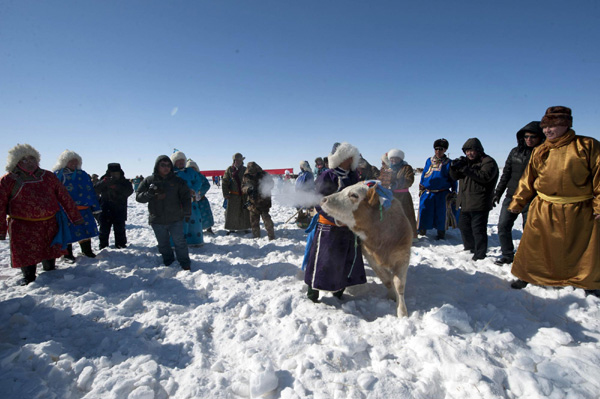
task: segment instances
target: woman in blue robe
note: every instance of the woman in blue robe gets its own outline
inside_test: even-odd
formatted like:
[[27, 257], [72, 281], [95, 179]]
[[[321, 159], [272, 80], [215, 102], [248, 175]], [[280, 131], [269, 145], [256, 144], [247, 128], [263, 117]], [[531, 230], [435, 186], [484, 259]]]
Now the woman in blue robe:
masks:
[[[418, 231], [420, 235], [425, 235], [427, 230], [436, 228], [437, 232], [437, 239], [444, 239], [445, 235], [448, 205], [447, 198], [451, 192], [456, 193], [457, 189], [457, 182], [451, 178], [449, 173], [450, 161], [445, 153], [448, 148], [449, 144], [447, 140], [442, 138], [435, 141], [434, 146], [435, 155], [427, 160], [421, 176], [420, 185], [420, 199], [418, 223]], [[453, 214], [454, 220], [458, 221], [458, 211], [454, 209], [450, 209]]]
[[[173, 163], [175, 174], [186, 182], [191, 191], [192, 205], [192, 212], [189, 220], [184, 220], [184, 235], [189, 246], [199, 246], [204, 244], [203, 235], [203, 228], [201, 211], [196, 200], [196, 196], [198, 192], [209, 191], [203, 187], [203, 182], [206, 178], [202, 179], [199, 173], [192, 168], [185, 167], [186, 163], [186, 157], [184, 153], [180, 151], [176, 151], [170, 157]], [[206, 182], [209, 188], [211, 186]]]
[[214, 225], [214, 219], [210, 204], [208, 200], [205, 195], [211, 187], [210, 183], [206, 177], [201, 173], [197, 164], [193, 160], [189, 159], [186, 164], [186, 168], [191, 168], [198, 172], [201, 182], [201, 189], [196, 192], [196, 197], [198, 208], [199, 206], [202, 222], [202, 227], [206, 232], [210, 234], [215, 234], [212, 230], [212, 226]]
[[70, 239], [67, 239], [68, 244], [67, 249], [68, 253], [64, 256], [64, 260], [70, 263], [76, 262], [73, 254], [72, 243], [79, 242], [83, 254], [88, 257], [95, 257], [91, 247], [91, 238], [98, 236], [98, 229], [94, 214], [99, 214], [101, 210], [90, 176], [86, 172], [81, 169], [82, 159], [75, 151], [65, 150], [60, 156], [53, 170], [58, 179], [61, 181], [77, 205], [80, 213], [84, 220], [83, 224], [76, 225], [70, 222], [68, 224]]

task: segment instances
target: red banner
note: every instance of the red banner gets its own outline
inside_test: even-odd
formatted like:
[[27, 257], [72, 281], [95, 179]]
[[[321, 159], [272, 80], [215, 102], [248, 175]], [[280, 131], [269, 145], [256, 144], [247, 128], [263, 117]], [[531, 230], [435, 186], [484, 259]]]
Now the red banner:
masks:
[[[265, 169], [266, 172], [272, 175], [284, 175], [285, 171], [289, 171], [290, 174], [294, 174], [293, 168], [284, 168], [280, 169]], [[220, 176], [224, 176], [225, 170], [207, 170], [205, 171], [201, 171], [202, 174], [206, 177]]]

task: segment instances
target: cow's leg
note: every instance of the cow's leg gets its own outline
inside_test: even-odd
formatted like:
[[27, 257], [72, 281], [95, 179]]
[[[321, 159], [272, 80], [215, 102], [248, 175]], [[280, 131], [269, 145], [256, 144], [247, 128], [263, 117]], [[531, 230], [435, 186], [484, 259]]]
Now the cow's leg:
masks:
[[406, 307], [404, 298], [404, 294], [406, 282], [406, 276], [408, 267], [404, 267], [399, 273], [393, 276], [393, 283], [396, 296], [397, 306], [397, 317], [404, 317], [408, 316], [407, 308]]
[[391, 299], [395, 299], [395, 295], [393, 290], [392, 281], [392, 276], [390, 272], [386, 269], [380, 266], [376, 261], [372, 255], [367, 251], [363, 248], [363, 255], [367, 261], [369, 265], [374, 271], [388, 290], [388, 295], [389, 293]]

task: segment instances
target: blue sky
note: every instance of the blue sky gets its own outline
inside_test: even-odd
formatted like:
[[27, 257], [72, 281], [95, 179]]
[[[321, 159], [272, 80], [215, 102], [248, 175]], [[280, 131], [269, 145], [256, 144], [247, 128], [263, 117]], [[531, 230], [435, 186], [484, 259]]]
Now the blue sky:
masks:
[[357, 1], [351, 0], [289, 1], [111, 1], [58, 1], [0, 0], [0, 156], [6, 160], [7, 151], [17, 143], [30, 143], [42, 153], [42, 167], [50, 169], [63, 149], [79, 152], [87, 173], [103, 173], [108, 162], [120, 162], [128, 176], [151, 173], [156, 156], [181, 149], [204, 169], [225, 169], [236, 151], [266, 168], [298, 167], [299, 161], [327, 155], [335, 141], [347, 141], [357, 146], [366, 159], [379, 167], [381, 154], [392, 148], [400, 148], [412, 166], [422, 168], [436, 138], [445, 137], [450, 141], [449, 156], [459, 157], [462, 145], [469, 137], [478, 137], [489, 154], [502, 166], [510, 149], [516, 145], [515, 132], [532, 120], [539, 120], [548, 106], [563, 105], [573, 108], [575, 132], [597, 138], [600, 109], [600, 1], [592, 0], [572, 1]]

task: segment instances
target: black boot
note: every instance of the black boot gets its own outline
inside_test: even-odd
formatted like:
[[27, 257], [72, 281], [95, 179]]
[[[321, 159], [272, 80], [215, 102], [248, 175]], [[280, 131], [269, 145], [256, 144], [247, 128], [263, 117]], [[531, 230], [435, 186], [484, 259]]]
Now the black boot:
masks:
[[75, 263], [76, 260], [73, 254], [73, 251], [72, 244], [68, 244], [67, 249], [68, 253], [67, 254], [63, 256], [63, 260], [67, 263], [71, 264]]
[[443, 231], [438, 230], [436, 240], [444, 240], [445, 238], [446, 233], [447, 232]]
[[44, 260], [42, 262], [43, 270], [45, 271], [49, 271], [57, 269], [56, 268], [55, 263], [56, 259], [52, 258], [54, 259], [50, 259]]
[[23, 286], [27, 285], [32, 282], [36, 280], [36, 271], [37, 265], [29, 265], [31, 266], [26, 266], [21, 268], [22, 273], [23, 277], [19, 282], [20, 285]]
[[307, 296], [312, 302], [317, 303], [319, 302], [318, 297], [319, 299], [319, 292], [318, 290], [314, 290], [312, 287], [308, 286]]
[[343, 298], [343, 294], [345, 290], [345, 288], [342, 289], [338, 291], [333, 293], [334, 296], [341, 300]]
[[92, 251], [91, 240], [84, 240], [86, 241], [82, 241], [79, 243], [82, 251], [84, 255], [91, 258], [95, 258], [96, 254]]
[[516, 289], [521, 289], [525, 288], [528, 284], [529, 283], [522, 280], [518, 279], [511, 283], [511, 288]]

